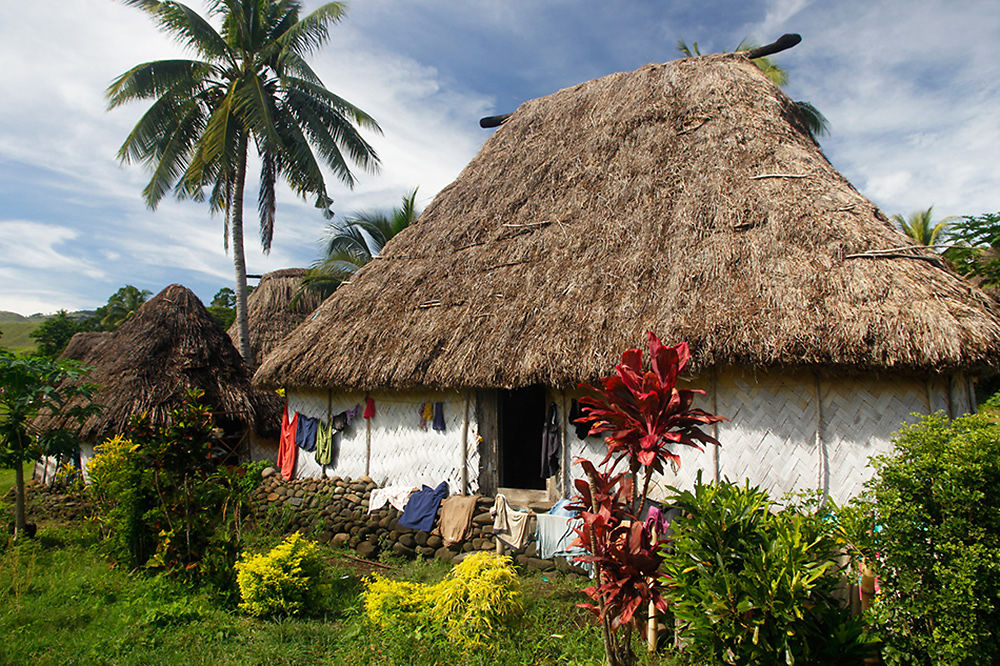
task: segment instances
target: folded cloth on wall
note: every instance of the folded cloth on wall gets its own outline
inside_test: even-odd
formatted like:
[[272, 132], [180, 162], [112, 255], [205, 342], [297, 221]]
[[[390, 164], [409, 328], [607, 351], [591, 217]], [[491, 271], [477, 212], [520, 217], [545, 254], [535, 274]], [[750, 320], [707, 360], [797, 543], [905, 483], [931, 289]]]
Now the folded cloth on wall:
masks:
[[433, 424], [432, 426], [434, 430], [443, 432], [446, 428], [443, 410], [444, 406], [444, 402], [435, 402], [433, 408]]
[[297, 446], [306, 451], [314, 451], [316, 447], [315, 443], [319, 420], [300, 414], [298, 416], [298, 424], [295, 441]]
[[515, 511], [503, 494], [497, 494], [491, 514], [494, 518], [493, 531], [495, 537], [502, 543], [514, 549], [521, 549], [528, 540], [528, 531], [530, 514], [526, 512]]
[[438, 534], [444, 539], [445, 546], [464, 541], [469, 533], [472, 523], [472, 518], [480, 495], [465, 496], [457, 495], [445, 499], [441, 504], [438, 524], [433, 533]]
[[376, 488], [371, 491], [369, 501], [368, 514], [379, 509], [387, 503], [400, 511], [404, 510], [406, 506], [408, 498], [413, 490], [411, 486], [388, 486], [381, 488]]
[[399, 522], [404, 527], [429, 532], [432, 528], [439, 507], [443, 499], [448, 496], [449, 490], [447, 482], [443, 481], [434, 489], [424, 484], [421, 489], [410, 496]]
[[550, 559], [558, 552], [566, 552], [571, 542], [576, 539], [577, 535], [570, 525], [572, 518], [562, 515], [547, 513], [536, 515], [536, 536], [538, 543], [538, 557], [545, 559]]
[[288, 418], [288, 409], [286, 405], [282, 413], [282, 421], [279, 442], [278, 461], [278, 465], [281, 470], [282, 477], [286, 480], [290, 480], [294, 472], [297, 454], [297, 447], [295, 442], [298, 419], [298, 413], [290, 420]]
[[315, 459], [318, 464], [323, 465], [335, 465], [339, 446], [339, 431], [335, 429], [332, 422], [326, 424], [320, 423], [317, 430], [315, 450]]

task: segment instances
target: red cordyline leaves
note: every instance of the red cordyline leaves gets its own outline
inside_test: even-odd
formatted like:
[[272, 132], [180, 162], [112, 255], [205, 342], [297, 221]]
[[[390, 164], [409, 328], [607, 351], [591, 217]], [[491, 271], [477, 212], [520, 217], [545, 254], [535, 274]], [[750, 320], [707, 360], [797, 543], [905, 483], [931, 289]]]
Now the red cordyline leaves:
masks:
[[642, 371], [642, 350], [631, 349], [624, 352], [615, 374], [602, 379], [603, 390], [584, 384], [579, 385], [590, 395], [581, 398], [580, 403], [586, 414], [576, 422], [591, 424], [590, 434], [609, 433], [605, 438], [609, 450], [601, 465], [614, 458], [614, 464], [627, 457], [634, 472], [642, 465], [661, 474], [664, 470], [663, 462], [669, 460], [675, 469], [680, 466], [680, 456], [669, 448], [674, 444], [703, 450], [703, 444], [720, 444], [716, 439], [703, 432], [700, 428], [725, 419], [691, 407], [695, 395], [705, 391], [675, 388], [678, 377], [691, 357], [686, 341], [671, 347], [664, 346], [653, 333], [647, 335], [652, 370]]

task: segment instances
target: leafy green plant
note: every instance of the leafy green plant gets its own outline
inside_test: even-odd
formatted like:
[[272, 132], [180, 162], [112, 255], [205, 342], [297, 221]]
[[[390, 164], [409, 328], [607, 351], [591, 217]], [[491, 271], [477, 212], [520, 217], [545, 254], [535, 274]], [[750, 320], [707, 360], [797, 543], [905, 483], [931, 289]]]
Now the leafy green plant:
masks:
[[663, 551], [664, 593], [677, 620], [679, 641], [685, 646], [684, 655], [691, 663], [712, 664], [856, 664], [868, 650], [869, 639], [863, 634], [862, 627], [835, 598], [834, 591], [840, 579], [839, 550], [835, 522], [822, 513], [802, 512], [795, 506], [780, 510], [760, 488], [730, 483], [702, 484], [700, 477], [692, 491], [677, 491], [671, 499], [682, 514], [672, 523], [673, 540]]
[[490, 552], [475, 552], [456, 565], [440, 582], [432, 585], [418, 582], [392, 580], [376, 575], [365, 581], [363, 601], [367, 617], [373, 623], [384, 628], [401, 624], [416, 632], [435, 631], [468, 649], [483, 645], [522, 610], [522, 602], [519, 579], [510, 559]]
[[324, 564], [317, 545], [295, 532], [266, 554], [251, 555], [237, 562], [235, 566], [241, 599], [240, 609], [255, 617], [291, 616], [306, 615], [322, 610], [322, 601], [329, 591], [329, 584], [325, 579]]
[[874, 623], [884, 637], [883, 656], [888, 663], [985, 664], [986, 656], [1000, 654], [1000, 450], [1000, 423], [982, 414], [951, 420], [938, 413], [902, 429], [895, 439], [892, 453], [873, 459], [877, 472], [868, 484], [866, 502], [877, 526], [863, 545], [870, 554], [882, 590], [870, 612]]

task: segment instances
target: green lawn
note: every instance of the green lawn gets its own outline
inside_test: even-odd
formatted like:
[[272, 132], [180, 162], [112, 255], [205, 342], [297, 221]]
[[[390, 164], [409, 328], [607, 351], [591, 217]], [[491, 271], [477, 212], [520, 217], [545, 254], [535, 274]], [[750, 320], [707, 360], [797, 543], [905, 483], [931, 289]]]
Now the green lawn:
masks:
[[[560, 574], [524, 576], [525, 614], [487, 648], [467, 653], [439, 636], [402, 627], [390, 630], [376, 629], [365, 621], [360, 604], [361, 572], [338, 551], [326, 550], [340, 587], [326, 617], [311, 619], [259, 620], [241, 615], [228, 600], [185, 588], [176, 582], [142, 573], [129, 574], [109, 567], [86, 528], [42, 525], [35, 540], [0, 545], [0, 663], [63, 664], [376, 664], [602, 664], [600, 633], [591, 618], [577, 607], [585, 580]], [[449, 568], [439, 562], [404, 562], [388, 575], [429, 582], [440, 579]], [[642, 655], [641, 664], [668, 664]]]
[[[0, 470], [0, 497], [4, 496], [15, 484], [16, 471], [13, 469], [4, 468]], [[34, 462], [29, 462], [24, 464], [24, 471], [26, 480], [30, 479], [33, 472]]]

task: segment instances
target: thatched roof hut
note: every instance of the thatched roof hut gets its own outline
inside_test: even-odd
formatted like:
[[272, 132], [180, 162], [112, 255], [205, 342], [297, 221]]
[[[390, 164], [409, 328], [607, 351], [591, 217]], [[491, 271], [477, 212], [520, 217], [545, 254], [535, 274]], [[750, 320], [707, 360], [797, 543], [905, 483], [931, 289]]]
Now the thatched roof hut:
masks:
[[[321, 304], [322, 299], [309, 292], [299, 294], [303, 278], [307, 271], [301, 268], [290, 268], [271, 272], [263, 275], [256, 289], [248, 296], [247, 307], [250, 342], [255, 361], [259, 364], [268, 354]], [[234, 322], [228, 330], [228, 334], [236, 348], [240, 348], [238, 325]]]
[[87, 332], [79, 332], [74, 334], [60, 355], [60, 358], [78, 361], [86, 363], [91, 357], [100, 354], [100, 348], [113, 336], [112, 332], [102, 331], [89, 331]]
[[266, 411], [280, 411], [277, 397], [251, 388], [249, 376], [238, 353], [224, 332], [220, 330], [197, 297], [182, 285], [170, 285], [139, 308], [133, 316], [112, 333], [75, 335], [63, 356], [76, 358], [93, 367], [84, 380], [101, 387], [93, 401], [104, 408], [84, 424], [80, 439], [89, 442], [98, 442], [123, 431], [133, 414], [148, 413], [153, 423], [164, 423], [171, 410], [181, 405], [189, 388], [199, 388], [205, 391], [204, 402], [213, 407], [218, 425], [235, 437], [266, 424], [257, 424], [257, 415]]
[[[390, 392], [474, 390], [478, 407], [466, 421], [484, 440], [479, 476], [503, 458], [503, 390], [546, 386], [545, 403], [561, 394], [563, 413], [569, 388], [610, 371], [624, 349], [641, 345], [649, 329], [666, 342], [689, 340], [702, 387], [715, 389], [716, 411], [735, 420], [724, 443], [725, 458], [695, 463], [790, 491], [812, 481], [851, 495], [864, 479], [855, 473], [908, 413], [945, 405], [957, 412], [975, 403], [967, 379], [1000, 363], [1000, 307], [928, 250], [918, 249], [834, 168], [803, 126], [794, 103], [741, 53], [684, 59], [603, 77], [525, 103], [498, 129], [454, 183], [442, 190], [416, 223], [401, 233], [264, 360], [254, 379], [261, 386], [284, 386], [320, 405], [316, 390]], [[849, 449], [851, 461], [832, 459]], [[772, 453], [781, 461], [757, 464]]]

